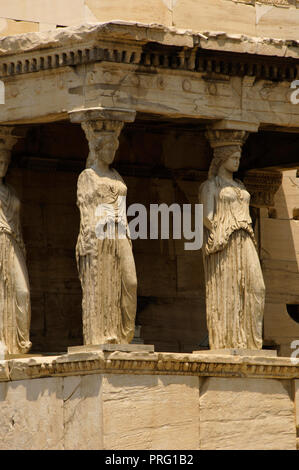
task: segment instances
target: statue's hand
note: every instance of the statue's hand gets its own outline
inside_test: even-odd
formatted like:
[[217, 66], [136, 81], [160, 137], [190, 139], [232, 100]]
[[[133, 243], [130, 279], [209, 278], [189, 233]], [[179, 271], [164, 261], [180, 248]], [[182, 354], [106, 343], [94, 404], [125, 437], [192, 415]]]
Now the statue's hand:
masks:
[[213, 223], [208, 217], [204, 217], [204, 222], [203, 220], [204, 225], [208, 230], [212, 231], [214, 227]]

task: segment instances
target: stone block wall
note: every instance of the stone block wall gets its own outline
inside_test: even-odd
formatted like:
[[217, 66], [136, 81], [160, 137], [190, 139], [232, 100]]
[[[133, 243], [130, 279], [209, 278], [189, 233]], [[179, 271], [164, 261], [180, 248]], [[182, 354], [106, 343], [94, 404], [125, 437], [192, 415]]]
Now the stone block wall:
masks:
[[[240, 358], [226, 359], [218, 357], [215, 364], [211, 364], [211, 358], [205, 358], [198, 368], [203, 371], [208, 363], [218, 376], [209, 376], [175, 373], [180, 367], [180, 361], [194, 369], [196, 359], [187, 356], [170, 354], [154, 358], [155, 354], [129, 354], [117, 361], [114, 352], [114, 372], [107, 373], [95, 370], [88, 372], [90, 364], [96, 364], [96, 354], [83, 355], [74, 359], [65, 357], [10, 361], [11, 379], [5, 382], [3, 371], [8, 364], [1, 362], [0, 399], [0, 450], [106, 449], [137, 450], [141, 449], [212, 450], [295, 450], [298, 425], [298, 380], [272, 378], [266, 375], [258, 377], [243, 377], [230, 375], [228, 368], [246, 372], [246, 365], [239, 364]], [[137, 361], [153, 361], [150, 367], [156, 368], [154, 362], [168, 361], [168, 372], [146, 371], [146, 365], [137, 372], [130, 369], [130, 361]], [[253, 370], [262, 367], [265, 372], [268, 366], [274, 371], [276, 364], [282, 376], [290, 365], [280, 363], [278, 359], [255, 362], [251, 357], [249, 367]], [[80, 375], [71, 374], [72, 367], [78, 368], [77, 362], [81, 371]], [[41, 377], [51, 368], [50, 377]], [[23, 379], [13, 379], [14, 375], [24, 375]], [[55, 375], [54, 370], [61, 366], [59, 374]], [[29, 378], [33, 372], [35, 378]]]

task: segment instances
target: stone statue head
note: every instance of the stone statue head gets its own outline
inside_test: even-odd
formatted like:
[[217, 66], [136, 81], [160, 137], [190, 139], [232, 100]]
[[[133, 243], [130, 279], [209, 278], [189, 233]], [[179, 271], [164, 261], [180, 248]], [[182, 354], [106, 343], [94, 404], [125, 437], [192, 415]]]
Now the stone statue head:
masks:
[[118, 148], [119, 144], [118, 139], [113, 132], [109, 134], [101, 134], [91, 142], [90, 148], [90, 152], [87, 163], [87, 167], [89, 167], [96, 162], [97, 159], [102, 160], [106, 163], [110, 165], [113, 161], [115, 157], [116, 152]]
[[227, 170], [233, 173], [237, 171], [239, 167], [241, 154], [241, 145], [228, 145], [226, 146], [220, 146], [214, 148], [214, 156], [209, 169], [209, 173], [208, 177], [212, 178], [218, 175], [220, 168], [224, 166]]
[[4, 148], [0, 148], [0, 178], [4, 178], [6, 175], [10, 161], [11, 157], [11, 153], [10, 150]]
[[82, 127], [86, 135], [89, 145], [90, 152], [87, 160], [86, 167], [89, 168], [96, 163], [97, 160], [102, 160], [110, 165], [113, 161], [119, 145], [119, 141], [118, 138], [122, 128], [123, 124], [117, 121], [90, 121], [82, 123]]
[[239, 167], [242, 147], [248, 136], [248, 132], [241, 130], [233, 130], [225, 129], [221, 130], [215, 129], [209, 129], [206, 133], [206, 138], [209, 140], [210, 144], [214, 151], [214, 155], [209, 170], [209, 178], [212, 178], [218, 175], [220, 168], [223, 167], [230, 172], [233, 173], [237, 171]]

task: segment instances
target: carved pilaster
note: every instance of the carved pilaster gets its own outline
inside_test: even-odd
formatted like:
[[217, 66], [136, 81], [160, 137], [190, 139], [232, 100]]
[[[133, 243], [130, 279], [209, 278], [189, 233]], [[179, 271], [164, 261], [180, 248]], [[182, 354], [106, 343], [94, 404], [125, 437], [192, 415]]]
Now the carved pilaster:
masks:
[[274, 207], [274, 197], [281, 184], [282, 180], [282, 173], [278, 171], [266, 170], [250, 170], [245, 174], [244, 183], [247, 189], [251, 195], [250, 205], [256, 207]]

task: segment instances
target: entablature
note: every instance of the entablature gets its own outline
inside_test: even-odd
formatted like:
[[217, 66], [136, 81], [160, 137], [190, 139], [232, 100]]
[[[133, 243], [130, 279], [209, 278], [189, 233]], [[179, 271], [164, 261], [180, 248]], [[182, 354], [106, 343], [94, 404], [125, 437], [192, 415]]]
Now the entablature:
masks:
[[291, 358], [273, 357], [269, 358], [261, 357], [231, 356], [217, 355], [213, 356], [200, 354], [166, 353], [152, 352], [148, 353], [104, 352], [87, 352], [48, 357], [46, 356], [12, 359], [0, 362], [0, 382], [32, 379], [45, 377], [77, 375], [102, 374], [165, 375], [180, 375], [206, 377], [210, 376], [219, 377], [241, 377], [287, 379], [299, 379], [299, 366]]
[[249, 123], [253, 126], [263, 125], [295, 129], [299, 127], [299, 107], [291, 102], [291, 82], [299, 76], [298, 60], [299, 43], [295, 41], [260, 39], [222, 33], [196, 33], [162, 26], [120, 22], [100, 24], [66, 28], [46, 33], [33, 33], [5, 38], [0, 41], [0, 75], [6, 89], [6, 103], [0, 107], [0, 122], [12, 125], [54, 121], [68, 119], [68, 113], [80, 109], [96, 107], [120, 108], [169, 117], [208, 120], [230, 120]]

